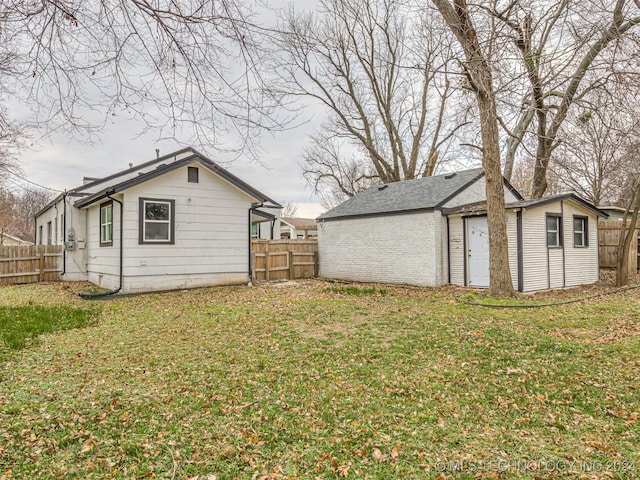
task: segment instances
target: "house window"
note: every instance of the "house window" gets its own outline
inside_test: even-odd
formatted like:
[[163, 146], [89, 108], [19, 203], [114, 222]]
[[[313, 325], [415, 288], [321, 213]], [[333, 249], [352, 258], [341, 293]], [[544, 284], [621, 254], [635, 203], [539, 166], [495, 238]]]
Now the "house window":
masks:
[[251, 227], [251, 238], [255, 239], [259, 238], [259, 224], [257, 223], [253, 223]]
[[140, 214], [139, 237], [139, 243], [147, 243], [174, 244], [175, 216], [175, 200], [170, 200], [150, 199], [140, 198], [139, 203]]
[[558, 247], [562, 247], [562, 217], [557, 214], [550, 214], [548, 213], [546, 217], [547, 246], [551, 248]]
[[47, 224], [47, 245], [51, 245], [52, 243], [52, 223], [50, 220]]
[[39, 245], [42, 245], [43, 243], [43, 227], [41, 224], [39, 227]]
[[188, 182], [191, 183], [199, 183], [199, 171], [197, 167], [188, 167]]
[[100, 205], [100, 246], [113, 246], [113, 202], [109, 201]]
[[573, 225], [574, 247], [588, 247], [588, 217], [580, 216], [573, 216]]

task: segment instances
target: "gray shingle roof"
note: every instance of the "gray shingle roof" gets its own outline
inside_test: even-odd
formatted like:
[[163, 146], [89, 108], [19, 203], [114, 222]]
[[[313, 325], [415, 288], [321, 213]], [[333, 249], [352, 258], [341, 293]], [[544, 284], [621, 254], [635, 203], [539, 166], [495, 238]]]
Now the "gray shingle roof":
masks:
[[414, 211], [436, 209], [469, 185], [484, 175], [482, 167], [453, 173], [434, 176], [370, 187], [320, 216], [319, 221], [333, 219], [407, 212]]

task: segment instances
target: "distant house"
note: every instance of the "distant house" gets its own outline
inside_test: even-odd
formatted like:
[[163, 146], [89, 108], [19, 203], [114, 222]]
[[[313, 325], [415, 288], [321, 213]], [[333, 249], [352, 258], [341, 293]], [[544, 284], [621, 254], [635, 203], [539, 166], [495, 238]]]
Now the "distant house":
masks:
[[247, 282], [252, 278], [250, 249], [252, 226], [265, 220], [263, 207], [279, 210], [279, 204], [193, 149], [186, 148], [102, 178], [85, 179], [85, 183], [60, 195], [36, 215], [37, 243], [65, 245], [62, 278], [66, 280], [86, 280], [115, 291], [133, 292]]
[[0, 232], [0, 246], [12, 246], [27, 245], [31, 245], [32, 242], [25, 240], [13, 235], [4, 232]]
[[[434, 286], [449, 284], [477, 287], [489, 287], [489, 240], [487, 222], [484, 172], [481, 168], [372, 187], [318, 217], [320, 275], [324, 277], [358, 281], [395, 283]], [[527, 201], [504, 179], [504, 188], [510, 265], [514, 288], [524, 292], [567, 287], [596, 282], [599, 278], [598, 251], [598, 218], [607, 215], [573, 193]]]
[[[620, 221], [623, 219], [626, 209], [621, 207], [615, 206], [598, 206], [598, 209], [607, 214], [608, 216], [607, 220], [612, 221]], [[628, 220], [630, 220], [632, 211], [629, 214]]]
[[292, 217], [284, 217], [281, 219], [280, 230], [281, 238], [296, 239], [312, 239], [317, 238], [317, 224], [315, 219]]

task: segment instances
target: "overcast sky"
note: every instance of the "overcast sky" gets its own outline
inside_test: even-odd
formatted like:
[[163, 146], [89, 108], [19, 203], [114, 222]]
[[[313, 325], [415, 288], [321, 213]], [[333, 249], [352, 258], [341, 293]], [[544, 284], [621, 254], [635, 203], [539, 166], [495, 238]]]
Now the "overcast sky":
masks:
[[[138, 164], [155, 158], [157, 147], [163, 155], [185, 146], [171, 140], [157, 141], [158, 132], [150, 132], [140, 136], [144, 124], [125, 118], [116, 118], [107, 125], [94, 142], [68, 138], [62, 134], [54, 134], [33, 144], [31, 148], [22, 151], [20, 162], [27, 179], [38, 184], [61, 191], [81, 184], [83, 176], [96, 177], [105, 176], [128, 167], [129, 163]], [[303, 217], [316, 217], [324, 211], [303, 178], [300, 166], [303, 151], [308, 141], [307, 136], [321, 120], [321, 115], [316, 115], [308, 124], [274, 135], [266, 134], [262, 136], [260, 144], [263, 153], [260, 157], [262, 165], [242, 156], [229, 164], [214, 150], [205, 150], [195, 146], [211, 159], [222, 163], [224, 167], [251, 185], [277, 201], [294, 203], [298, 208], [296, 215]], [[297, 0], [296, 4], [308, 7], [309, 1]], [[14, 110], [23, 110], [22, 106], [16, 105]], [[284, 0], [276, 3], [285, 4]]]

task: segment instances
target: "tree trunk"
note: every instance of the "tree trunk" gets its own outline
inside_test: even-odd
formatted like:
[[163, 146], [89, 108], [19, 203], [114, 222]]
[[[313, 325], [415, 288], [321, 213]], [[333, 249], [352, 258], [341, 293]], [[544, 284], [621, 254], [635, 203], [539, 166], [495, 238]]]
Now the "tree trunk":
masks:
[[498, 296], [511, 296], [515, 294], [513, 287], [508, 256], [508, 240], [506, 230], [506, 224], [504, 190], [504, 184], [500, 166], [499, 134], [496, 108], [494, 98], [477, 95], [480, 116], [483, 151], [483, 166], [485, 171], [486, 187], [488, 228], [490, 233], [489, 239], [490, 269], [490, 294]]
[[[638, 215], [640, 208], [640, 182], [635, 187], [630, 203], [627, 208], [623, 217], [619, 242], [616, 275], [616, 286], [621, 287], [629, 284], [628, 272], [630, 247], [636, 230]], [[630, 223], [627, 227], [627, 221], [628, 215], [632, 208], [632, 215]]]

